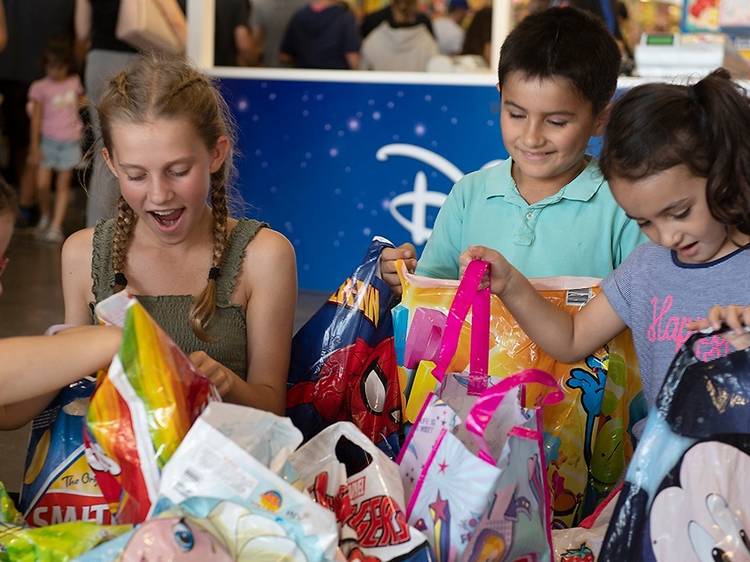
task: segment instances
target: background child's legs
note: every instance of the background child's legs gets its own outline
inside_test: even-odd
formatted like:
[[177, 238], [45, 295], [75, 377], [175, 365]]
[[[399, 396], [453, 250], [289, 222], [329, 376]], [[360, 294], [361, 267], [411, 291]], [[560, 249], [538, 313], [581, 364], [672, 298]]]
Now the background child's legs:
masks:
[[57, 172], [56, 185], [56, 189], [54, 210], [50, 224], [50, 231], [55, 231], [62, 234], [62, 229], [70, 199], [73, 170], [65, 170]]
[[45, 230], [49, 225], [51, 214], [51, 197], [52, 169], [44, 164], [39, 166], [37, 174], [37, 188], [38, 202], [40, 210], [40, 217], [38, 226], [39, 230]]
[[[42, 137], [42, 163], [38, 177], [39, 200], [42, 216], [40, 226], [49, 225], [49, 229], [42, 235], [43, 239], [52, 242], [61, 242], [64, 238], [62, 228], [71, 195], [71, 185], [74, 168], [80, 162], [81, 156], [80, 142], [76, 140], [59, 141]], [[51, 178], [52, 170], [57, 172], [56, 186], [57, 190], [53, 214], [51, 203]], [[46, 224], [41, 223], [47, 217]]]

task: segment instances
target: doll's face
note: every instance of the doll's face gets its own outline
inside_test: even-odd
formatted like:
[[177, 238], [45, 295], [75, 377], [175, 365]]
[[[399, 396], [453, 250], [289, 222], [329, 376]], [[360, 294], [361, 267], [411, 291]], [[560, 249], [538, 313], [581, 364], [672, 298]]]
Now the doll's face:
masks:
[[208, 560], [215, 562], [232, 562], [232, 558], [225, 548], [216, 537], [195, 523], [185, 518], [164, 518], [150, 520], [138, 527], [126, 547], [122, 555], [121, 562], [140, 562], [145, 559], [154, 562], [202, 562]]

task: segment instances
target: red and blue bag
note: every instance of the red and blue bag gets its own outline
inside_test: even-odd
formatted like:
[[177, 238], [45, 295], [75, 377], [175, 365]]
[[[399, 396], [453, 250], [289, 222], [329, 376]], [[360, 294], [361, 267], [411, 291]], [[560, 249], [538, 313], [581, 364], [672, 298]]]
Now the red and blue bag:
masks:
[[398, 452], [401, 424], [401, 403], [390, 310], [391, 292], [387, 284], [378, 276], [379, 260], [382, 249], [393, 246], [383, 238], [375, 237], [372, 242], [363, 261], [293, 338], [288, 380], [287, 413], [307, 441], [335, 422], [350, 421], [392, 458]]

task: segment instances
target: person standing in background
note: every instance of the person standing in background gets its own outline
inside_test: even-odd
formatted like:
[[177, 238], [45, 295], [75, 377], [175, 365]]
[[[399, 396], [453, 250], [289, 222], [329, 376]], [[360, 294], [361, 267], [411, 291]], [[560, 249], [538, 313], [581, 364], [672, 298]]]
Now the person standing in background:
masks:
[[[394, 19], [392, 7], [396, 2], [392, 2], [378, 11], [372, 12], [365, 16], [361, 24], [360, 30], [362, 39], [366, 39], [368, 35], [384, 22], [388, 21], [391, 27], [396, 28], [401, 24]], [[417, 11], [416, 16], [416, 23], [424, 25], [433, 36], [435, 35], [430, 18], [424, 13]]]
[[362, 69], [369, 70], [422, 72], [426, 70], [429, 60], [438, 54], [438, 45], [430, 31], [418, 18], [417, 0], [393, 0], [391, 7], [391, 17], [382, 22], [363, 42], [362, 51]]
[[[127, 66], [137, 55], [136, 49], [117, 38], [115, 33], [119, 11], [120, 0], [75, 0], [75, 27], [77, 41], [89, 45], [86, 57], [85, 90], [92, 107], [99, 102], [109, 78]], [[100, 159], [96, 158], [89, 186], [86, 213], [86, 226], [93, 226], [100, 220], [114, 216], [119, 195], [117, 184], [107, 171]], [[96, 112], [89, 110], [89, 117], [95, 137], [99, 137], [99, 127]]]
[[[79, 110], [84, 91], [79, 77], [74, 71], [72, 47], [69, 42], [54, 41], [49, 44], [44, 55], [46, 76], [40, 80], [33, 82], [29, 90], [29, 100], [31, 104], [31, 136], [29, 160], [38, 167], [37, 183], [40, 218], [36, 231], [38, 238], [47, 242], [60, 243], [64, 240], [63, 225], [71, 195], [73, 171], [81, 159], [81, 148], [80, 144], [82, 125]], [[53, 173], [56, 173], [56, 191], [53, 209], [51, 188]]]
[[306, 5], [307, 0], [252, 0], [252, 7], [250, 19], [251, 29], [255, 40], [262, 53], [262, 64], [267, 67], [280, 67], [279, 56], [281, 42], [289, 22], [294, 14]]
[[36, 167], [27, 163], [29, 144], [30, 121], [26, 108], [28, 92], [31, 82], [45, 76], [42, 62], [44, 49], [51, 39], [73, 39], [73, 27], [74, 0], [2, 0], [8, 33], [5, 49], [0, 52], [0, 95], [4, 99], [0, 109], [1, 128], [8, 137], [9, 147], [9, 163], [3, 173], [7, 181], [19, 189], [20, 224], [25, 227], [33, 223], [33, 213]]
[[215, 7], [214, 60], [214, 66], [249, 66], [258, 64], [260, 52], [250, 28], [250, 5], [248, 0], [216, 0]]
[[466, 0], [450, 0], [446, 13], [437, 15], [433, 18], [432, 23], [439, 48], [441, 54], [448, 55], [456, 55], [460, 53], [464, 44], [465, 31], [462, 24], [469, 11], [469, 7]]
[[355, 69], [359, 67], [361, 42], [355, 16], [347, 6], [335, 0], [311, 0], [309, 4], [295, 13], [290, 21], [281, 44], [279, 58], [281, 62], [300, 68], [335, 69]]

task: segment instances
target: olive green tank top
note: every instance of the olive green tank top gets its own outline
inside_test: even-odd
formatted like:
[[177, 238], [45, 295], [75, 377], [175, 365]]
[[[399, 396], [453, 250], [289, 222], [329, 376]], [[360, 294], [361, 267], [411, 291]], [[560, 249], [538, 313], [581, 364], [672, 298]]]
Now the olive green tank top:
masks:
[[[243, 261], [246, 247], [265, 224], [256, 220], [239, 220], [230, 235], [220, 268], [220, 275], [217, 280], [216, 309], [207, 331], [212, 341], [206, 342], [198, 338], [193, 331], [189, 321], [193, 298], [189, 295], [135, 296], [148, 312], [182, 350], [187, 354], [197, 351], [203, 351], [245, 380], [247, 376], [247, 334], [245, 314], [241, 307], [230, 302]], [[114, 275], [111, 259], [112, 245], [115, 229], [115, 218], [97, 223], [93, 237], [92, 278], [95, 304], [113, 295]]]

